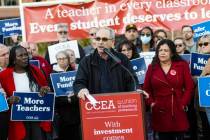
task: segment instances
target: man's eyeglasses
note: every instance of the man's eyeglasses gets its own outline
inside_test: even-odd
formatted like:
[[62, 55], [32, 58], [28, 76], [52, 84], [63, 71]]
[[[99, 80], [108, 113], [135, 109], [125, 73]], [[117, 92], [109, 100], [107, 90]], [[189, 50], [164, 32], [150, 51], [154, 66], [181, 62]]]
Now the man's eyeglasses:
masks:
[[58, 61], [66, 60], [67, 58], [68, 57], [64, 57], [62, 58], [57, 58], [57, 62]]
[[57, 33], [62, 34], [67, 34], [67, 31], [60, 31]]
[[209, 44], [209, 42], [205, 42], [203, 43], [199, 43], [198, 46], [201, 47], [204, 45], [204, 46], [208, 46]]
[[96, 37], [95, 40], [97, 41], [101, 41], [102, 39], [103, 42], [107, 42], [109, 40], [113, 40], [105, 37], [101, 38], [100, 37]]
[[176, 47], [182, 47], [184, 45], [182, 44], [175, 44]]
[[152, 35], [150, 34], [146, 34], [142, 33], [139, 35], [143, 36], [147, 36], [148, 37]]

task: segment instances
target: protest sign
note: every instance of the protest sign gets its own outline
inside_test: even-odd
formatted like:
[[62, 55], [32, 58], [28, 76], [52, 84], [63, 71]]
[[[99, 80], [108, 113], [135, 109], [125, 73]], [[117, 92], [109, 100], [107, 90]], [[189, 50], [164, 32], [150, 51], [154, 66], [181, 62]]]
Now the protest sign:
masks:
[[155, 56], [155, 52], [154, 51], [152, 52], [141, 52], [140, 55], [141, 58], [144, 58], [147, 68], [149, 65], [149, 63], [150, 65], [152, 61], [154, 56]]
[[181, 56], [180, 54], [181, 58], [187, 62], [188, 62], [189, 66], [191, 62], [191, 54], [181, 54]]
[[21, 20], [24, 28], [23, 31], [23, 40], [31, 42], [45, 42], [56, 41], [57, 39], [55, 31], [56, 31], [58, 23], [67, 23], [69, 26], [69, 39], [79, 39], [88, 37], [88, 32], [91, 27], [103, 27], [107, 26], [113, 28], [117, 34], [123, 34], [125, 30], [126, 24], [136, 24], [139, 30], [140, 29], [145, 26], [148, 26], [154, 29], [161, 28], [167, 30], [180, 30], [183, 25], [190, 25], [201, 22], [209, 20], [210, 16], [210, 10], [209, 1], [202, 1], [198, 0], [188, 1], [168, 1], [164, 0], [152, 1], [135, 0], [137, 1], [129, 0], [125, 0], [121, 1], [117, 0], [95, 1], [84, 3], [71, 4], [66, 0], [61, 1], [33, 3], [22, 3], [20, 6]]
[[7, 101], [5, 96], [1, 93], [0, 94], [0, 112], [1, 112], [5, 111], [9, 109]]
[[20, 18], [14, 18], [12, 19], [8, 19], [0, 20], [0, 33], [3, 34], [4, 38], [12, 36], [14, 34], [22, 35], [21, 22]]
[[192, 53], [191, 56], [191, 74], [194, 76], [200, 76], [201, 73], [205, 65], [210, 57], [210, 54], [206, 54]]
[[136, 75], [138, 78], [139, 83], [137, 84], [143, 84], [144, 82], [146, 71], [147, 69], [144, 58], [139, 58], [131, 60], [132, 67], [134, 71], [136, 74]]
[[199, 101], [200, 107], [210, 107], [210, 78], [209, 76], [207, 77], [199, 77], [198, 80], [198, 85]]
[[4, 41], [3, 34], [0, 34], [0, 43], [3, 44], [4, 44]]
[[20, 101], [19, 102], [12, 105], [11, 114], [11, 120], [14, 121], [51, 121], [53, 120], [54, 110], [54, 94], [52, 93], [47, 93], [45, 96], [41, 97], [40, 97], [38, 92], [14, 92], [14, 96], [16, 96], [20, 97]]
[[40, 64], [39, 60], [29, 60], [29, 63], [39, 68], [40, 68]]
[[81, 118], [83, 136], [83, 140], [109, 140], [113, 139], [128, 140], [146, 140], [145, 130], [144, 117], [144, 111], [142, 98], [142, 94], [134, 92], [129, 92], [125, 93], [120, 93], [102, 94], [94, 95], [94, 98], [99, 102], [95, 106], [90, 103], [90, 101], [86, 101], [80, 100]]
[[75, 81], [76, 71], [68, 71], [70, 72], [54, 73], [50, 74], [51, 79], [54, 91], [57, 97], [58, 96], [66, 96], [70, 94], [74, 95], [73, 94], [73, 82]]
[[50, 63], [52, 64], [57, 63], [56, 56], [57, 53], [61, 51], [63, 51], [72, 50], [74, 53], [76, 58], [80, 58], [79, 50], [78, 48], [78, 44], [77, 40], [71, 40], [73, 41], [69, 41], [56, 44], [48, 47], [49, 55], [50, 59]]
[[204, 35], [209, 34], [210, 34], [210, 21], [209, 20], [204, 22], [203, 22], [196, 24], [195, 23], [192, 27], [194, 32], [194, 41], [196, 41], [197, 43], [198, 38]]

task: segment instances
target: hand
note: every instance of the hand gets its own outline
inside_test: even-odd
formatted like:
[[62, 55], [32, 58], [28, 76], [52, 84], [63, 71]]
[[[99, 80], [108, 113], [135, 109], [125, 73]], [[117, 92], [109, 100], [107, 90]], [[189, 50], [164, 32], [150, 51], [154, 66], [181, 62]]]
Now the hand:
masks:
[[3, 88], [0, 88], [0, 94], [4, 94], [3, 95], [6, 99], [6, 93]]
[[50, 88], [48, 86], [44, 86], [40, 88], [40, 91], [39, 96], [43, 97], [45, 95], [50, 91]]
[[84, 100], [85, 100], [85, 96], [89, 94], [89, 93], [88, 89], [84, 88], [79, 91], [77, 96], [79, 97], [77, 98], [80, 98]]
[[136, 91], [143, 94], [146, 100], [147, 99], [149, 98], [149, 94], [145, 91], [140, 89], [137, 89]]
[[19, 102], [21, 98], [18, 96], [10, 96], [8, 99], [8, 103], [11, 104], [18, 103]]

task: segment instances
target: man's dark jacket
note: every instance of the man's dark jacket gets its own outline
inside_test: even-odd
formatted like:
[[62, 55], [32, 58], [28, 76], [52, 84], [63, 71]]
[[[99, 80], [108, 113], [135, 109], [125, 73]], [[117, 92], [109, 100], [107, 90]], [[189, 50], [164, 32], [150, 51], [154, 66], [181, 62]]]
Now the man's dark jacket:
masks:
[[[73, 85], [74, 93], [77, 94], [81, 89], [86, 88], [89, 90], [90, 94], [94, 94], [102, 92], [101, 91], [100, 82], [100, 74], [99, 59], [101, 59], [96, 49], [93, 54], [91, 54], [82, 59], [79, 65], [75, 81]], [[134, 83], [131, 76], [130, 76], [128, 72], [121, 67], [120, 64], [116, 63], [112, 58], [109, 62], [108, 60], [108, 66], [110, 70], [110, 77], [112, 78], [110, 82], [112, 82], [111, 92], [118, 92], [133, 91], [134, 89]], [[111, 48], [111, 52], [121, 60], [121, 64], [123, 65], [130, 70], [132, 74], [136, 77], [133, 71], [130, 63], [127, 57], [121, 53], [117, 52], [112, 49]]]

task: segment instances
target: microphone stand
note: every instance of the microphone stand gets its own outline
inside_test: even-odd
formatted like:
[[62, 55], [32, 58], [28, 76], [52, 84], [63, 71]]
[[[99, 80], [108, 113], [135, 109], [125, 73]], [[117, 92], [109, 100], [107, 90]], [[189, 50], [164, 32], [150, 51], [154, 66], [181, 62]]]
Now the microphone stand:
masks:
[[134, 91], [136, 91], [137, 90], [136, 81], [133, 75], [128, 68], [127, 68], [122, 64], [120, 59], [112, 53], [109, 49], [105, 48], [104, 47], [104, 52], [109, 56], [118, 64], [125, 70], [126, 70], [131, 77], [134, 83]]

